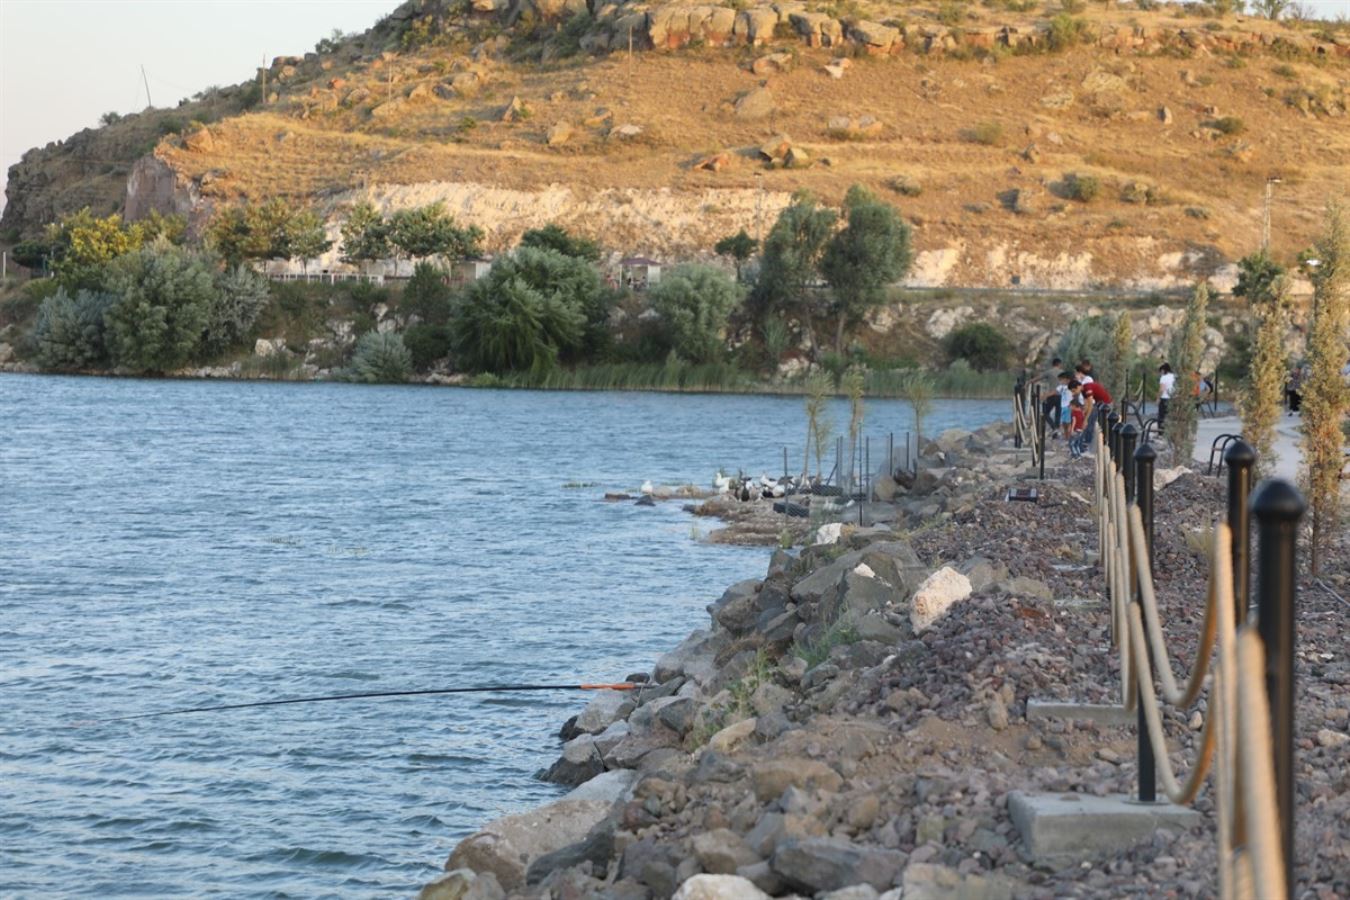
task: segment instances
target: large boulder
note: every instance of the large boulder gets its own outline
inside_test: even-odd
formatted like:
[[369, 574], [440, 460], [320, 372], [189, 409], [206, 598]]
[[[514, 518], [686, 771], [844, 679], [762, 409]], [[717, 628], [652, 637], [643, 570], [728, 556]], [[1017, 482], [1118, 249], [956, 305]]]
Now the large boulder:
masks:
[[730, 640], [726, 632], [718, 631], [696, 630], [675, 648], [659, 658], [655, 668], [654, 680], [659, 683], [682, 675], [700, 684], [709, 684], [717, 675], [716, 656], [728, 645]]
[[617, 691], [602, 691], [595, 694], [574, 723], [574, 729], [589, 734], [600, 734], [616, 721], [625, 717], [634, 710], [634, 704], [630, 695]]
[[775, 850], [770, 865], [790, 886], [809, 893], [838, 890], [857, 883], [865, 883], [879, 890], [888, 890], [899, 874], [906, 858], [902, 852], [871, 846], [866, 846], [835, 838], [809, 838], [786, 843]]
[[775, 111], [775, 99], [772, 92], [766, 87], [759, 87], [751, 90], [737, 99], [734, 104], [734, 114], [738, 119], [747, 120], [754, 120], [766, 118]]
[[447, 872], [425, 885], [418, 893], [417, 900], [498, 900], [505, 897], [505, 893], [493, 874], [489, 872], [480, 874], [467, 869], [456, 869]]
[[709, 612], [717, 623], [735, 634], [740, 634], [752, 628], [760, 612], [759, 603], [759, 594], [760, 582], [754, 578], [733, 584], [714, 605], [709, 607]]
[[505, 890], [512, 891], [524, 887], [529, 863], [536, 858], [582, 840], [610, 809], [610, 803], [596, 800], [572, 800], [564, 799], [537, 809], [495, 820], [458, 844], [446, 864], [446, 870], [469, 869], [477, 873], [491, 873]]
[[972, 591], [971, 582], [967, 577], [951, 567], [946, 566], [934, 572], [920, 585], [911, 599], [910, 620], [915, 634], [922, 633], [943, 616], [952, 605], [969, 597]]
[[819, 761], [803, 758], [776, 758], [761, 762], [752, 769], [751, 776], [756, 796], [762, 803], [777, 799], [788, 787], [837, 791], [842, 784], [842, 778], [834, 769]]

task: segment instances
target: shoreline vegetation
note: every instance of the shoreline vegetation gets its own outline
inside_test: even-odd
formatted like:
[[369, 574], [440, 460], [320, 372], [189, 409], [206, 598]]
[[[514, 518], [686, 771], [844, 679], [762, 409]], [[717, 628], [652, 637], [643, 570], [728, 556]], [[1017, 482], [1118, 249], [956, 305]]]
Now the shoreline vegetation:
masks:
[[[918, 321], [895, 318], [893, 287], [911, 267], [910, 228], [891, 205], [861, 189], [850, 191], [841, 214], [803, 194], [784, 210], [761, 245], [742, 232], [717, 245], [734, 262], [737, 275], [703, 264], [607, 269], [600, 246], [553, 225], [524, 233], [519, 247], [487, 264], [474, 258], [481, 235], [435, 204], [386, 217], [369, 206], [353, 211], [342, 229], [342, 252], [354, 262], [396, 258], [415, 260], [412, 277], [395, 288], [363, 281], [334, 284], [270, 281], [256, 268], [270, 259], [312, 256], [324, 242], [314, 213], [275, 199], [259, 207], [224, 209], [201, 238], [192, 237], [181, 219], [166, 216], [135, 223], [82, 211], [57, 223], [27, 251], [53, 274], [0, 294], [0, 370], [222, 378], [452, 384], [507, 388], [784, 394], [845, 393], [846, 373], [861, 373], [863, 392], [876, 397], [994, 398], [1007, 395], [1018, 364], [1052, 335], [1012, 334], [996, 323], [998, 311], [949, 310], [939, 290], [931, 312], [905, 301]], [[1062, 321], [1063, 310], [1039, 312], [1048, 322]], [[810, 384], [818, 376], [831, 381], [824, 389]]]

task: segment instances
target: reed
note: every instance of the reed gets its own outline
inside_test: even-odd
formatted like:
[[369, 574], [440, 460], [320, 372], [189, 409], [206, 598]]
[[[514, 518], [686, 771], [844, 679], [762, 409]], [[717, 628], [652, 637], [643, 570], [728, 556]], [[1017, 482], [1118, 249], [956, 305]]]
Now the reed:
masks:
[[[547, 390], [636, 391], [802, 395], [809, 393], [808, 379], [768, 380], [728, 362], [696, 364], [676, 360], [662, 363], [620, 363], [588, 365], [537, 372], [513, 372], [500, 375], [487, 374], [476, 376], [470, 383], [473, 387]], [[866, 377], [866, 395], [877, 398], [904, 398], [910, 379], [921, 374], [931, 383], [934, 397], [948, 399], [999, 399], [1008, 394], [1014, 376], [1009, 373], [979, 372], [957, 365], [932, 373], [917, 369], [869, 370]]]

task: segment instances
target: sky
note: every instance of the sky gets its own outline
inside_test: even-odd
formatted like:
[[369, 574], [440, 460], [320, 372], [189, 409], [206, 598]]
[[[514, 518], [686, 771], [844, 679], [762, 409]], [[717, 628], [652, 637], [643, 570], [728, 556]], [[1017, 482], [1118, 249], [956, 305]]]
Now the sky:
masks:
[[[236, 84], [252, 76], [262, 59], [308, 51], [335, 28], [348, 32], [364, 30], [398, 5], [399, 0], [0, 0], [0, 189], [7, 170], [27, 149], [67, 137], [82, 128], [95, 126], [103, 112], [131, 113], [146, 106], [146, 88], [140, 73], [144, 65], [151, 99], [157, 107], [169, 107], [211, 85]], [[1302, 0], [1308, 6], [1326, 17], [1350, 16], [1350, 0]]]
[[132, 113], [146, 107], [146, 92], [140, 70], [144, 64], [151, 99], [156, 107], [169, 107], [209, 86], [235, 84], [253, 76], [264, 57], [305, 53], [336, 28], [345, 32], [362, 31], [399, 5], [400, 0], [0, 0], [0, 186], [9, 167], [29, 148], [65, 138], [86, 127], [96, 126], [103, 112]]

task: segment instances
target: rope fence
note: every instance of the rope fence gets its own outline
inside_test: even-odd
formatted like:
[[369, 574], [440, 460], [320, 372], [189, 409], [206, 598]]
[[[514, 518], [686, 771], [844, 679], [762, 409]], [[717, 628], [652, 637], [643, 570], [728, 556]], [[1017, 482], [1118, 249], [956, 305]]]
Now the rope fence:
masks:
[[[1184, 677], [1175, 677], [1153, 576], [1153, 475], [1156, 453], [1148, 441], [1137, 446], [1140, 430], [1117, 419], [1097, 431], [1094, 484], [1100, 558], [1111, 608], [1112, 638], [1119, 655], [1122, 705], [1137, 714], [1139, 802], [1156, 802], [1158, 786], [1173, 804], [1191, 805], [1211, 775], [1217, 821], [1220, 896], [1226, 900], [1289, 900], [1293, 895], [1293, 636], [1297, 524], [1306, 507], [1294, 486], [1280, 479], [1265, 480], [1248, 499], [1255, 452], [1242, 440], [1231, 441], [1223, 456], [1229, 475], [1227, 514], [1213, 529], [1205, 608], [1196, 655]], [[1172, 767], [1159, 699], [1178, 710], [1192, 706], [1207, 691], [1208, 702], [1197, 753], [1184, 780]], [[1249, 511], [1258, 525], [1256, 623], [1249, 622]]]
[[1045, 457], [1046, 423], [1043, 407], [1043, 401], [1040, 384], [1027, 385], [1024, 380], [1018, 379], [1013, 388], [1014, 434], [1014, 446], [1019, 449], [1030, 448], [1033, 466], [1039, 467], [1039, 476], [1042, 481], [1045, 477]]

